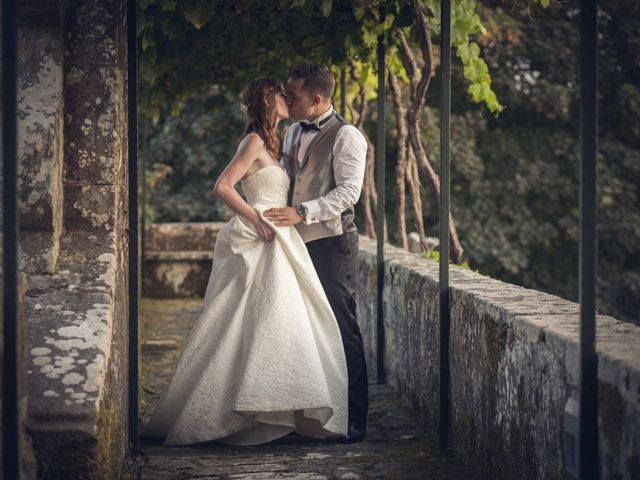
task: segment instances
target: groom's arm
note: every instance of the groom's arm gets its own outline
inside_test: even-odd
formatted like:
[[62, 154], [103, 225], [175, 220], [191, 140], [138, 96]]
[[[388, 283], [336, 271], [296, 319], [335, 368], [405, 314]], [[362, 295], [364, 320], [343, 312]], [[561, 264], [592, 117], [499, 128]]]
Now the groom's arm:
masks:
[[368, 146], [365, 137], [355, 126], [345, 125], [338, 130], [333, 149], [334, 160], [333, 164], [336, 187], [323, 196], [302, 203], [308, 210], [304, 223], [308, 225], [340, 216], [344, 210], [357, 203], [360, 195], [364, 177], [367, 150]]

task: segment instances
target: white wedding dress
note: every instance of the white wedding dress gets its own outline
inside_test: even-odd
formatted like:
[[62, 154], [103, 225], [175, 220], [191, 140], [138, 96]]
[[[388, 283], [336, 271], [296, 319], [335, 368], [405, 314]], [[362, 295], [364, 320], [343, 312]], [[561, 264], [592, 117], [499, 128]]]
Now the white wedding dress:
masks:
[[[247, 445], [263, 443], [293, 432], [316, 438], [340, 437], [347, 434], [347, 369], [339, 328], [303, 241], [294, 226], [274, 227], [276, 236], [273, 242], [263, 242], [254, 226], [237, 214], [218, 233], [213, 254], [212, 269], [205, 295], [203, 310], [187, 337], [172, 380], [150, 418], [141, 425], [141, 437], [163, 439], [163, 445], [178, 446], [213, 440], [228, 444]], [[276, 164], [259, 169], [241, 182], [248, 203], [261, 213], [272, 207], [286, 207], [290, 181], [286, 172]]]

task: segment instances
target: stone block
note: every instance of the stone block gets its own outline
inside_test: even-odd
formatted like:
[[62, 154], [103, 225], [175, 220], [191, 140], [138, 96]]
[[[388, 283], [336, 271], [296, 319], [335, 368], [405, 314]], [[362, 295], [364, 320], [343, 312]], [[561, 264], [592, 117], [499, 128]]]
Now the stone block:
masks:
[[65, 202], [64, 222], [66, 230], [88, 230], [111, 231], [114, 227], [116, 213], [115, 208], [115, 186], [111, 185], [80, 185], [66, 184], [64, 188]]
[[117, 90], [116, 71], [114, 67], [95, 65], [67, 65], [65, 69], [65, 182], [83, 182], [96, 185], [114, 184], [117, 171], [117, 153], [123, 140], [118, 137], [115, 125], [118, 100], [116, 96]]
[[21, 270], [26, 273], [53, 273], [59, 253], [59, 232], [43, 231], [20, 231], [21, 265]]
[[62, 119], [63, 97], [62, 93], [63, 75], [61, 47], [62, 41], [61, 25], [34, 23], [21, 19], [18, 24], [18, 77], [17, 81], [18, 95], [17, 108], [18, 112], [17, 135], [19, 219], [21, 229], [40, 230], [55, 230], [60, 228], [62, 220]]
[[118, 4], [116, 0], [91, 1], [83, 0], [72, 0], [66, 2], [65, 17], [65, 31], [66, 35], [64, 56], [75, 64], [88, 65], [115, 65], [116, 61], [117, 37], [117, 26], [120, 18], [116, 9]]
[[220, 228], [225, 225], [225, 222], [168, 222], [166, 223], [154, 223], [145, 225], [145, 249], [149, 252], [174, 251], [197, 251], [212, 252], [215, 244], [216, 235]]

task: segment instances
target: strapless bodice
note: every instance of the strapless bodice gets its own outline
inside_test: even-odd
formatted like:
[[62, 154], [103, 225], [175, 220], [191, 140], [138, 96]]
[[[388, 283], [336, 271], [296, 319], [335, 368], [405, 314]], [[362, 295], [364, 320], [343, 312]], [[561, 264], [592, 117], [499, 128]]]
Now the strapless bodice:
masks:
[[252, 207], [260, 206], [269, 207], [287, 207], [288, 190], [290, 185], [290, 180], [288, 174], [279, 166], [274, 164], [260, 169], [241, 181], [241, 185], [247, 201]]

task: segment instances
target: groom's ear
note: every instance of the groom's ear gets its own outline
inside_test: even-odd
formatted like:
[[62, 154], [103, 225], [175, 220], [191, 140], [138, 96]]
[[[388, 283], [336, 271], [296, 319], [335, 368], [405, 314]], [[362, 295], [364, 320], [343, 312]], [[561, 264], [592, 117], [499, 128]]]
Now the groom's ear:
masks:
[[320, 105], [323, 101], [323, 99], [321, 95], [317, 94], [315, 94], [312, 101], [314, 106]]

